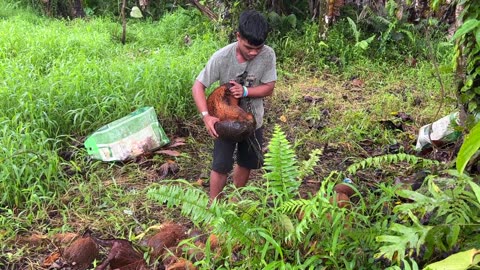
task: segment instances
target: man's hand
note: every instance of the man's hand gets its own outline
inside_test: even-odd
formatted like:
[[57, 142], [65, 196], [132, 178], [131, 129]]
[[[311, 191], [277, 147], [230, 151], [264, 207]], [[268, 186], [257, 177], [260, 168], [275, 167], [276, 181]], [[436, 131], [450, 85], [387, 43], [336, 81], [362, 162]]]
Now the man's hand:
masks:
[[229, 90], [234, 97], [237, 98], [242, 98], [244, 93], [244, 90], [242, 85], [234, 81], [230, 81], [230, 82], [232, 85]]
[[218, 122], [219, 122], [219, 118], [217, 118], [208, 114], [203, 117], [203, 121], [206, 127], [208, 132], [212, 137], [217, 138], [218, 136], [218, 135], [214, 127], [215, 123]]

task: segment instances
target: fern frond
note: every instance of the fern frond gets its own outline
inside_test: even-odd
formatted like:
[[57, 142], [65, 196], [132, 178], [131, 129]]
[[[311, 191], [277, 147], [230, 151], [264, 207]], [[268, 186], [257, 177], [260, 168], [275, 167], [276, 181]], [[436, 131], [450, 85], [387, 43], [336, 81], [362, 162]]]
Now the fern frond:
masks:
[[361, 169], [372, 168], [378, 168], [381, 166], [395, 164], [402, 162], [406, 162], [413, 166], [419, 164], [424, 168], [430, 168], [433, 166], [438, 166], [441, 164], [439, 161], [420, 158], [414, 155], [403, 153], [396, 154], [392, 154], [384, 155], [373, 157], [369, 157], [351, 165], [347, 169], [347, 173], [354, 175], [357, 171]]
[[[408, 256], [412, 255], [413, 251], [416, 251], [419, 255], [420, 248], [424, 243], [428, 233], [434, 226], [424, 226], [417, 222], [414, 222], [414, 226], [410, 227], [396, 223], [394, 223], [390, 226], [390, 230], [395, 234], [389, 235], [381, 235], [377, 237], [377, 241], [385, 244], [381, 246], [378, 253], [373, 256], [376, 258], [384, 258], [398, 263]], [[412, 213], [409, 217], [413, 217]]]
[[377, 227], [353, 228], [346, 231], [345, 230], [345, 235], [352, 239], [352, 242], [357, 243], [365, 249], [379, 245], [378, 244], [376, 238], [382, 230]]
[[309, 154], [310, 158], [307, 160], [302, 162], [302, 166], [300, 168], [298, 176], [298, 179], [301, 180], [310, 175], [314, 172], [314, 168], [317, 164], [319, 161], [320, 157], [322, 154], [322, 150], [320, 149], [315, 149]]
[[313, 203], [311, 201], [311, 200], [304, 199], [301, 199], [297, 200], [291, 200], [283, 203], [281, 207], [280, 206], [280, 211], [284, 213], [295, 214], [299, 212], [300, 211], [304, 211], [306, 207]]
[[328, 198], [319, 193], [314, 197], [308, 200], [304, 199], [295, 200], [291, 200], [284, 203], [282, 205], [279, 209], [281, 212], [286, 213], [292, 215], [303, 215], [300, 221], [295, 227], [295, 239], [298, 241], [302, 241], [304, 235], [310, 231], [312, 223], [321, 223], [323, 219], [325, 219], [327, 213], [334, 207], [329, 203]]
[[317, 215], [311, 214], [317, 212], [318, 208], [317, 209], [318, 204], [313, 200], [300, 199], [298, 200], [291, 200], [284, 203], [282, 205], [279, 209], [282, 213], [293, 215], [298, 215], [302, 214], [303, 217], [299, 224], [295, 226], [293, 231], [286, 237], [286, 240], [290, 240], [294, 236], [296, 241], [300, 241], [307, 230], [308, 230], [310, 222], [312, 221], [312, 217]]
[[472, 221], [478, 221], [478, 210], [480, 206], [474, 191], [468, 189], [467, 186], [471, 186], [472, 179], [459, 179], [441, 178], [430, 176], [426, 180], [428, 189], [424, 194], [420, 193], [424, 190], [413, 191], [403, 190], [396, 191], [398, 195], [414, 202], [399, 205], [394, 208], [395, 212], [407, 213], [409, 211], [413, 211], [422, 214], [432, 212], [435, 208], [434, 215], [435, 218], [443, 218], [445, 223], [454, 224], [461, 224], [468, 223]]
[[175, 185], [164, 185], [158, 187], [149, 189], [147, 192], [147, 197], [151, 199], [166, 205], [167, 207], [172, 208], [177, 206], [181, 206], [181, 214], [190, 218], [194, 223], [203, 225], [208, 224], [213, 221], [215, 214], [208, 206], [209, 197], [203, 191], [193, 188], [187, 188]]
[[272, 194], [278, 197], [281, 201], [285, 201], [297, 195], [300, 184], [298, 180], [298, 170], [297, 159], [293, 150], [284, 133], [277, 124], [277, 126], [275, 126], [273, 135], [268, 147], [269, 152], [265, 154], [265, 162], [264, 169], [268, 172], [263, 175], [267, 182], [267, 187]]
[[285, 232], [285, 236], [283, 237], [283, 241], [286, 242], [291, 242], [293, 239], [295, 235], [295, 227], [293, 222], [291, 218], [288, 216], [284, 214], [279, 214], [277, 220], [278, 218], [278, 223], [281, 224], [281, 230]]
[[182, 215], [189, 218], [197, 227], [207, 227], [211, 228], [216, 232], [223, 235], [228, 235], [232, 238], [245, 245], [251, 245], [258, 237], [252, 229], [253, 225], [249, 222], [241, 218], [233, 211], [229, 209], [230, 205], [219, 203], [215, 201], [208, 207], [209, 198], [204, 191], [188, 186], [187, 188], [175, 185], [154, 187], [156, 188], [150, 188], [147, 192], [147, 197], [171, 208], [180, 206]]

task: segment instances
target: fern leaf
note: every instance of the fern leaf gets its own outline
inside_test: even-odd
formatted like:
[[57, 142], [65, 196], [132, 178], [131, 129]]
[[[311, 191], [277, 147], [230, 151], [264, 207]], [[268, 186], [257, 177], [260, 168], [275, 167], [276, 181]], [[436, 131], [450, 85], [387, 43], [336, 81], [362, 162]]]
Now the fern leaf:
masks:
[[160, 186], [156, 188], [152, 188], [147, 191], [147, 197], [161, 203], [166, 203], [168, 208], [169, 207], [181, 206], [181, 211], [182, 215], [190, 217], [195, 224], [200, 224], [204, 225], [209, 223], [214, 219], [214, 214], [208, 206], [208, 201], [209, 199], [203, 191], [197, 189], [180, 187], [181, 186], [164, 186]]
[[287, 213], [294, 214], [299, 212], [300, 211], [304, 211], [307, 206], [311, 204], [311, 200], [301, 199], [299, 200], [291, 200], [283, 203], [280, 209], [283, 213]]
[[357, 228], [353, 228], [344, 232], [346, 236], [347, 236], [352, 239], [353, 242], [357, 243], [361, 246], [368, 249], [369, 247], [373, 247], [378, 245], [376, 239], [379, 233], [379, 231], [383, 231], [383, 229], [379, 227], [378, 223], [373, 227]]
[[302, 162], [302, 165], [299, 171], [298, 178], [301, 180], [310, 175], [314, 172], [314, 168], [317, 164], [320, 158], [319, 156], [322, 154], [322, 150], [318, 149], [314, 149], [310, 154], [310, 158], [307, 160]]
[[295, 233], [295, 229], [294, 225], [292, 221], [288, 216], [284, 214], [280, 214], [278, 218], [279, 219], [279, 223], [282, 225], [282, 229], [286, 232], [284, 239], [285, 242], [291, 241]]
[[147, 192], [147, 197], [163, 204], [170, 208], [180, 206], [182, 215], [189, 218], [196, 225], [200, 227], [210, 227], [220, 234], [228, 235], [233, 239], [235, 239], [241, 243], [246, 245], [250, 245], [255, 242], [253, 239], [257, 239], [258, 235], [254, 235], [251, 229], [253, 226], [250, 222], [243, 220], [233, 211], [228, 209], [226, 206], [215, 201], [208, 207], [208, 196], [201, 190], [196, 189], [190, 186], [188, 188], [177, 186], [168, 186], [164, 185], [154, 188], [150, 188]]
[[269, 144], [269, 152], [265, 154], [265, 163], [264, 168], [268, 172], [264, 174], [264, 178], [267, 180], [267, 184], [273, 194], [279, 197], [283, 201], [292, 198], [298, 194], [298, 188], [301, 184], [298, 180], [298, 168], [296, 156], [289, 143], [285, 135], [278, 125], [274, 128], [274, 132], [271, 140]]
[[373, 257], [378, 258], [384, 258], [398, 263], [408, 256], [415, 250], [419, 253], [420, 246], [424, 243], [426, 235], [432, 227], [430, 226], [425, 226], [417, 225], [413, 227], [408, 227], [397, 223], [391, 224], [390, 230], [397, 235], [381, 235], [376, 238], [378, 242], [387, 243], [380, 247], [379, 252]]
[[[404, 153], [399, 153], [397, 154], [391, 154], [373, 157], [369, 157], [359, 162], [351, 164], [347, 169], [347, 172], [354, 175], [359, 169], [374, 168], [378, 168], [384, 165], [395, 164], [401, 162], [408, 162], [411, 166], [419, 164], [419, 158], [413, 155], [408, 154]], [[431, 168], [432, 166], [436, 166], [440, 165], [440, 162], [435, 160], [422, 159], [421, 167], [426, 168]]]

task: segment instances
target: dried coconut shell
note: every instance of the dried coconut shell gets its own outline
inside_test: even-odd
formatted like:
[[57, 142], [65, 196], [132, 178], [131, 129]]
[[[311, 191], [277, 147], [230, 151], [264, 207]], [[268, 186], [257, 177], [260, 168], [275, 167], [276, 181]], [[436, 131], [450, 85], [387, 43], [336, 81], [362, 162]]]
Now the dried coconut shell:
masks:
[[99, 254], [99, 249], [97, 245], [94, 240], [90, 236], [90, 234], [86, 234], [72, 242], [63, 252], [63, 257], [72, 268], [78, 270], [84, 270], [89, 269], [90, 266]]
[[173, 223], [166, 223], [162, 225], [161, 230], [148, 239], [147, 244], [148, 247], [151, 248], [151, 254], [152, 258], [157, 259], [165, 253], [165, 249], [173, 247], [177, 245], [181, 240], [185, 239], [187, 235], [185, 227], [179, 224]]
[[335, 185], [334, 189], [337, 193], [341, 193], [345, 194], [349, 197], [353, 196], [355, 193], [354, 189], [350, 186], [346, 184], [340, 183], [336, 185]]
[[344, 208], [350, 206], [350, 203], [349, 196], [343, 193], [337, 193], [339, 192], [335, 193], [334, 193], [332, 197], [330, 199], [330, 203], [333, 204], [334, 204], [334, 200], [336, 201], [336, 205], [340, 208]]
[[211, 234], [209, 237], [210, 247], [211, 250], [215, 250], [219, 246], [219, 242], [218, 238], [215, 234]]
[[165, 270], [194, 270], [198, 269], [193, 265], [193, 263], [183, 258], [179, 258], [177, 261], [172, 264], [166, 266]]
[[119, 270], [146, 270], [148, 269], [142, 253], [141, 253], [134, 248], [131, 242], [125, 239], [103, 239], [95, 237], [92, 237], [95, 242], [101, 246], [106, 247], [110, 247], [107, 257], [96, 268], [96, 270], [114, 269]]
[[54, 244], [58, 246], [64, 246], [69, 244], [73, 242], [76, 238], [81, 237], [79, 234], [70, 232], [68, 233], [58, 233], [54, 235], [53, 235], [52, 239]]

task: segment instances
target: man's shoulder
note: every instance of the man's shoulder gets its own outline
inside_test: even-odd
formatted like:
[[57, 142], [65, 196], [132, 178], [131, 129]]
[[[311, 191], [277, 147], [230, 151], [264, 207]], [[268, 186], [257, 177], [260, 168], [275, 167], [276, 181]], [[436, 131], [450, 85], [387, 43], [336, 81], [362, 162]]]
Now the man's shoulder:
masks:
[[265, 51], [263, 52], [267, 54], [271, 54], [275, 55], [275, 52], [272, 47], [268, 46], [269, 45], [264, 45], [263, 50], [261, 51]]
[[234, 56], [234, 47], [236, 43], [231, 43], [217, 50], [212, 56], [213, 57], [226, 57], [232, 54], [232, 51]]

